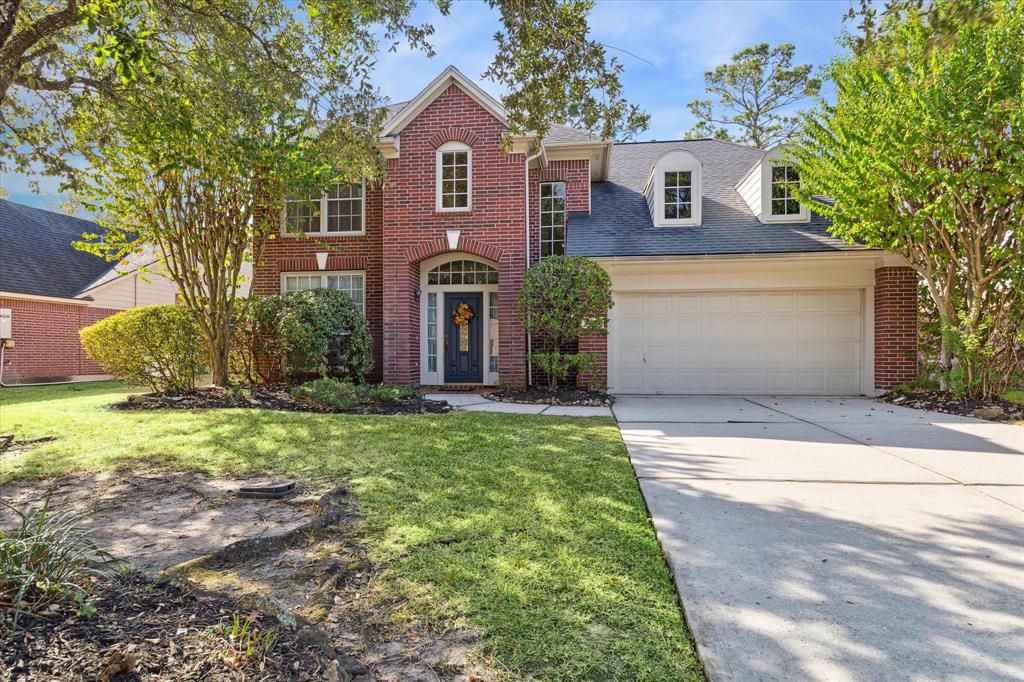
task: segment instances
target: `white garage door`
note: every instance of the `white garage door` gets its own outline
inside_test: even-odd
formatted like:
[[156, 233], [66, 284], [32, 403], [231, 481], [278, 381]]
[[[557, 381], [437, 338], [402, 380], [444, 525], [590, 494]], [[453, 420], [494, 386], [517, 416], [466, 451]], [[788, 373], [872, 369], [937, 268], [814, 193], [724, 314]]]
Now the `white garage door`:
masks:
[[861, 290], [616, 293], [609, 339], [611, 391], [622, 393], [712, 394], [804, 394], [845, 395], [862, 393], [863, 309]]

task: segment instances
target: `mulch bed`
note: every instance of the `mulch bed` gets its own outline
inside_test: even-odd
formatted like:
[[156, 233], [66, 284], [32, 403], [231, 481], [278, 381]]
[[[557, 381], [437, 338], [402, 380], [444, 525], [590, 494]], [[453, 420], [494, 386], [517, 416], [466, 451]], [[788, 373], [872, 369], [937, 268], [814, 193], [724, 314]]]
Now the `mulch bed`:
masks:
[[285, 385], [270, 385], [235, 391], [212, 387], [204, 388], [181, 395], [144, 394], [130, 396], [127, 400], [111, 405], [112, 409], [127, 410], [174, 409], [243, 408], [256, 408], [303, 412], [381, 415], [434, 413], [444, 413], [452, 410], [446, 401], [430, 400], [419, 396], [403, 399], [390, 403], [366, 403], [353, 408], [339, 408], [320, 405], [306, 399], [292, 396]]
[[[102, 682], [148, 680], [304, 680], [347, 679], [365, 672], [358, 663], [344, 655], [333, 656], [269, 615], [248, 612], [237, 603], [218, 597], [191, 594], [170, 583], [151, 580], [136, 572], [116, 579], [93, 578], [90, 601], [97, 613], [87, 618], [77, 616], [73, 605], [48, 614], [45, 620], [22, 617], [17, 630], [11, 631], [8, 623], [0, 624], [0, 680], [7, 682], [35, 680], [98, 680]], [[246, 655], [244, 644], [232, 644], [223, 627], [231, 628], [234, 614], [243, 621], [252, 618], [251, 630], [259, 637], [273, 637], [273, 644], [265, 654]]]
[[566, 386], [551, 391], [545, 387], [533, 387], [522, 390], [501, 390], [483, 394], [485, 398], [501, 402], [536, 404], [546, 404], [562, 406], [610, 406], [613, 402], [613, 398], [606, 393], [586, 390], [572, 386]]
[[963, 416], [983, 418], [992, 421], [1007, 421], [1024, 420], [1024, 405], [1011, 402], [999, 398], [988, 400], [960, 399], [947, 392], [939, 391], [921, 391], [908, 394], [891, 392], [878, 397], [881, 401], [896, 405]]

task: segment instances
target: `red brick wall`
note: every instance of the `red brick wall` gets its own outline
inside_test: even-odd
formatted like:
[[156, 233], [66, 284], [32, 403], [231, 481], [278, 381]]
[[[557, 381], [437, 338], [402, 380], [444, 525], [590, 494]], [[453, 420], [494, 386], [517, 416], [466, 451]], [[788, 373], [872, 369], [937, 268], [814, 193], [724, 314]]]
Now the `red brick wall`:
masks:
[[373, 338], [374, 371], [368, 378], [373, 381], [380, 381], [383, 354], [382, 275], [382, 188], [367, 185], [365, 196], [365, 235], [351, 235], [277, 236], [268, 242], [260, 262], [254, 270], [252, 295], [271, 295], [281, 293], [281, 272], [318, 272], [315, 253], [329, 252], [326, 271], [365, 270], [365, 308], [369, 331]]
[[915, 271], [906, 267], [887, 267], [875, 269], [874, 311], [874, 363], [875, 389], [888, 390], [900, 383], [915, 378], [917, 371], [917, 289], [918, 279]]
[[[419, 382], [420, 363], [419, 302], [414, 293], [420, 283], [420, 261], [446, 248], [443, 244], [447, 230], [460, 230], [460, 250], [489, 254], [499, 269], [499, 336], [500, 374], [502, 382], [522, 381], [525, 375], [525, 337], [514, 302], [525, 266], [524, 191], [524, 155], [505, 153], [501, 148], [502, 124], [453, 84], [400, 133], [400, 158], [389, 160], [384, 193], [383, 238], [384, 380], [399, 383]], [[472, 191], [470, 212], [439, 212], [435, 210], [435, 157], [437, 148], [450, 141], [459, 141], [472, 148]]]
[[102, 374], [102, 370], [86, 357], [77, 332], [93, 323], [119, 311], [78, 305], [7, 298], [0, 298], [0, 308], [10, 308], [12, 312], [12, 333], [16, 346], [4, 351], [3, 379], [5, 383], [24, 383], [32, 380], [59, 379], [67, 376]]
[[[540, 226], [539, 222], [540, 194], [540, 184], [551, 182], [566, 182], [566, 212], [590, 212], [590, 173], [589, 160], [583, 160], [567, 160], [551, 161], [546, 168], [531, 170], [530, 185], [531, 262], [535, 262], [540, 256]], [[567, 225], [570, 220], [567, 215]]]
[[580, 352], [596, 353], [598, 357], [597, 366], [590, 372], [580, 374], [577, 380], [577, 385], [584, 387], [607, 388], [607, 379], [608, 341], [607, 336], [598, 334], [591, 334], [581, 337], [579, 343]]

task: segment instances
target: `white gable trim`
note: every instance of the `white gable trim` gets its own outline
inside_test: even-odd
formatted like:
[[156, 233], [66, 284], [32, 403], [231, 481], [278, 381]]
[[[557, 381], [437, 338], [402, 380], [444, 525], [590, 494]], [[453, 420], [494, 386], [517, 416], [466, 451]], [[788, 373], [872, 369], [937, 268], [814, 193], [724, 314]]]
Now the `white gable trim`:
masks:
[[389, 118], [385, 123], [383, 128], [385, 137], [391, 137], [398, 134], [441, 94], [452, 84], [456, 85], [503, 124], [507, 126], [507, 113], [501, 104], [461, 72], [453, 66], [449, 66], [404, 107]]

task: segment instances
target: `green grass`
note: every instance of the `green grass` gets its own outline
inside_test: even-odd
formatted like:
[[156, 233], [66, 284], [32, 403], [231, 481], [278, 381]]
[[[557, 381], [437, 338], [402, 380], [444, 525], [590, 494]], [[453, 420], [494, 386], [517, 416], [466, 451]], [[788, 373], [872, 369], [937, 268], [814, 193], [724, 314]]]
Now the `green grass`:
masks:
[[1005, 400], [1016, 403], [1024, 404], [1024, 389], [1015, 389], [1006, 391], [1000, 396]]
[[[191, 468], [211, 473], [263, 471], [317, 479], [341, 475], [351, 480], [360, 510], [360, 533], [375, 562], [391, 562], [378, 581], [379, 596], [404, 602], [400, 615], [442, 625], [465, 618], [486, 637], [495, 664], [517, 677], [565, 680], [653, 680], [700, 679], [699, 667], [677, 608], [669, 576], [617, 429], [611, 420], [472, 413], [386, 417], [308, 414], [252, 410], [122, 412], [105, 409], [130, 390], [114, 382], [0, 391], [0, 432], [14, 432], [20, 440], [50, 436], [58, 439], [4, 460], [0, 482], [79, 470], [102, 470], [134, 462]], [[443, 538], [458, 538], [461, 542], [445, 545], [419, 545]]]

